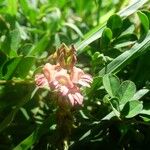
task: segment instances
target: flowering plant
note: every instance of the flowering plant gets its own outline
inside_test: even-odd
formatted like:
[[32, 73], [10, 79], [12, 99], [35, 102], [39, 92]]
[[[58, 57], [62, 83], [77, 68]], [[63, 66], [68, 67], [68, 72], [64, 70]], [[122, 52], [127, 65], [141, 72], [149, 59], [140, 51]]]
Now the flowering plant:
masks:
[[62, 44], [62, 46], [57, 50], [56, 63], [57, 64], [54, 64], [46, 63], [43, 68], [43, 73], [41, 74], [37, 74], [35, 77], [35, 81], [37, 86], [41, 88], [46, 87], [48, 87], [58, 93], [59, 97], [62, 97], [63, 102], [64, 102], [71, 105], [71, 106], [78, 105], [82, 105], [83, 101], [83, 95], [82, 95], [80, 90], [80, 86], [90, 87], [90, 82], [91, 84], [93, 79], [92, 79], [91, 75], [84, 73], [84, 71], [82, 69], [75, 67], [76, 60], [76, 51], [73, 45], [70, 49], [64, 44]]
[[[149, 147], [150, 135], [150, 69], [150, 7], [149, 0], [137, 0], [133, 1], [129, 0], [114, 0], [110, 1], [94, 0], [71, 1], [65, 0], [1, 0], [0, 4], [0, 105], [0, 150], [26, 150], [30, 149], [35, 150], [72, 150], [127, 149], [137, 150]], [[61, 42], [69, 44], [73, 42], [75, 46], [67, 46]], [[58, 49], [53, 53], [55, 48]], [[80, 60], [77, 61], [78, 56]]]

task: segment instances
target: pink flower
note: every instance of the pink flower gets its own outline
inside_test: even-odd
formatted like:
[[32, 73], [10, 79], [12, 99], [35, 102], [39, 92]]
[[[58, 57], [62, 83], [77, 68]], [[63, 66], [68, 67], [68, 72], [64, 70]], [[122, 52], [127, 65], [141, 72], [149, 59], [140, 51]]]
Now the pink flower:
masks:
[[48, 63], [43, 67], [43, 74], [39, 74], [35, 76], [36, 85], [40, 87], [48, 86], [59, 93], [60, 95], [61, 96], [66, 97], [69, 102], [72, 106], [77, 105], [82, 105], [83, 101], [83, 97], [78, 86], [79, 83], [80, 85], [90, 87], [90, 83], [92, 82], [92, 78], [90, 75], [86, 74], [80, 69], [76, 67], [73, 67], [70, 74], [68, 73], [67, 69], [63, 69], [59, 64], [55, 65], [50, 65], [52, 64]]
[[41, 88], [47, 86], [48, 86], [59, 93], [60, 95], [61, 96], [66, 97], [69, 102], [72, 106], [77, 105], [82, 105], [83, 101], [83, 96], [81, 95], [80, 88], [78, 87], [78, 83], [79, 84], [83, 86], [90, 87], [90, 83], [92, 82], [92, 77], [89, 75], [84, 73], [83, 70], [80, 69], [76, 67], [73, 67], [70, 74], [69, 74], [67, 69], [63, 69], [59, 64], [55, 65], [50, 65], [52, 64], [48, 63], [43, 67], [43, 74], [39, 74], [35, 76], [35, 79], [36, 85], [40, 87]]
[[86, 74], [82, 71], [84, 70], [79, 69], [81, 68], [73, 67], [71, 74], [71, 79], [73, 83], [82, 85], [83, 86], [90, 87], [90, 82], [91, 84], [93, 80], [92, 77], [88, 74]]
[[69, 74], [68, 74], [66, 69], [61, 68], [61, 66], [57, 65], [52, 65], [48, 63], [44, 66], [43, 71], [44, 75], [48, 81], [48, 82], [50, 85], [50, 86], [54, 87], [52, 86], [57, 87], [59, 85], [65, 86], [69, 88], [72, 88], [74, 85], [71, 80]]
[[83, 101], [83, 97], [81, 93], [80, 88], [82, 86], [89, 87], [93, 80], [91, 76], [88, 74], [84, 73], [84, 72], [82, 69], [75, 67], [75, 64], [77, 60], [76, 55], [76, 50], [74, 46], [70, 47], [71, 48], [68, 47], [64, 44], [62, 44], [60, 48], [53, 54], [51, 58], [54, 58], [54, 62], [56, 62], [56, 65], [53, 65], [49, 63], [45, 64], [43, 68], [43, 74], [39, 74], [35, 76], [35, 81], [37, 86], [41, 88], [45, 87], [46, 86], [50, 87], [50, 88], [58, 93], [62, 100], [66, 99], [72, 106], [77, 105], [82, 105]]

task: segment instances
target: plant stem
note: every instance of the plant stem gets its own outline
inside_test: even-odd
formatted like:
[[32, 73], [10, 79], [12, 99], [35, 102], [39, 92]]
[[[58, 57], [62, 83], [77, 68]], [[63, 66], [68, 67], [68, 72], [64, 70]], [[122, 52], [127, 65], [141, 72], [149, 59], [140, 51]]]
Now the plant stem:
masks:
[[72, 113], [71, 113], [70, 109], [59, 107], [57, 111], [57, 125], [58, 137], [57, 146], [58, 150], [68, 150], [69, 146], [68, 148], [69, 138], [71, 133], [73, 121]]

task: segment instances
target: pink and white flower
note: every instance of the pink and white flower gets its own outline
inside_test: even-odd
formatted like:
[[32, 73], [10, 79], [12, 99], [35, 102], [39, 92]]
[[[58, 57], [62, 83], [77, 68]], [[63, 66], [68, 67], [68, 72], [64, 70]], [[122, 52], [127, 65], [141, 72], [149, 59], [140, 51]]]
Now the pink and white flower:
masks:
[[[83, 101], [83, 97], [80, 90], [80, 86], [90, 87], [90, 83], [91, 84], [93, 80], [90, 74], [85, 74], [83, 70], [74, 66], [72, 66], [70, 63], [70, 68], [66, 67], [63, 68], [63, 65], [59, 64], [60, 62], [60, 61], [55, 65], [53, 65], [49, 63], [45, 64], [43, 68], [43, 74], [37, 74], [35, 77], [35, 81], [37, 86], [41, 88], [48, 86], [53, 90], [54, 90], [59, 93], [59, 95], [66, 98], [66, 99], [72, 106], [77, 105], [82, 105]], [[75, 57], [75, 56], [73, 53], [72, 55]], [[74, 65], [74, 63], [72, 64]]]

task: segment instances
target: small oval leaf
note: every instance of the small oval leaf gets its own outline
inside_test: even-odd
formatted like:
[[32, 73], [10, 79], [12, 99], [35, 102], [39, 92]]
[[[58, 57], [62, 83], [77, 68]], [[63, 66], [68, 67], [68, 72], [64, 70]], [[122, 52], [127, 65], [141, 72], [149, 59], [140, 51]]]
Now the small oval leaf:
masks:
[[120, 104], [124, 104], [132, 99], [136, 91], [136, 87], [134, 83], [131, 81], [124, 81], [121, 85], [118, 92], [118, 96], [120, 99]]
[[135, 101], [130, 101], [126, 103], [123, 109], [121, 114], [123, 115], [121, 116], [125, 116], [127, 118], [131, 118], [137, 115], [142, 111], [143, 105], [140, 101], [134, 100]]
[[112, 33], [111, 29], [107, 28], [106, 27], [103, 31], [101, 41], [102, 49], [104, 49], [108, 47], [112, 38]]
[[103, 84], [106, 90], [111, 97], [115, 97], [118, 90], [119, 90], [120, 82], [118, 78], [117, 77], [117, 76], [110, 74], [106, 74], [103, 78]]
[[148, 32], [149, 28], [149, 19], [148, 18], [143, 12], [139, 11], [137, 13], [141, 22], [143, 28], [146, 34]]
[[113, 15], [108, 19], [107, 23], [107, 27], [111, 29], [113, 33], [114, 38], [115, 37], [119, 35], [120, 35], [123, 22], [122, 21], [121, 17], [119, 15], [115, 14]]

